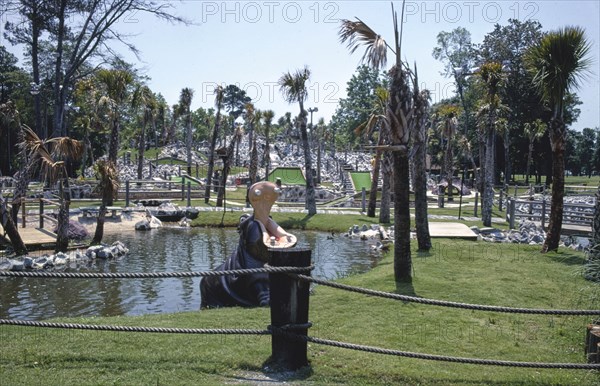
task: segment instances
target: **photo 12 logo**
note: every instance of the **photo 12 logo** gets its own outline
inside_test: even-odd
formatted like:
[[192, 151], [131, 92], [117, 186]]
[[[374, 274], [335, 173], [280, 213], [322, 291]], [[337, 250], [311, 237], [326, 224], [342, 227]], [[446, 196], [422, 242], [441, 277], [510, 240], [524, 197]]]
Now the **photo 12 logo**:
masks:
[[261, 22], [272, 23], [277, 23], [281, 22], [290, 23], [297, 23], [301, 21], [319, 23], [338, 23], [337, 15], [339, 11], [339, 5], [335, 2], [323, 2], [319, 1], [311, 2], [289, 2], [267, 1], [263, 2], [229, 1], [203, 1], [201, 8], [201, 20], [202, 24], [213, 22], [222, 23], [249, 23], [253, 24]]
[[[280, 86], [278, 82], [272, 81], [258, 82], [253, 81], [244, 83], [235, 83], [236, 86], [245, 92], [247, 96], [251, 98], [254, 103], [266, 102], [271, 103], [281, 100]], [[313, 82], [307, 86], [308, 95], [307, 100], [310, 103], [330, 103], [337, 104], [339, 101], [340, 86], [334, 82], [327, 82], [321, 83], [317, 82]], [[226, 87], [228, 83], [212, 82], [203, 82], [201, 86], [201, 97], [202, 103], [209, 103], [215, 100], [215, 92], [219, 86]]]
[[497, 23], [504, 19], [533, 20], [539, 11], [539, 4], [535, 2], [509, 1], [466, 1], [462, 2], [448, 1], [407, 1], [405, 5], [403, 21], [419, 21], [423, 23], [438, 23], [442, 22], [451, 23], [473, 23], [478, 22]]

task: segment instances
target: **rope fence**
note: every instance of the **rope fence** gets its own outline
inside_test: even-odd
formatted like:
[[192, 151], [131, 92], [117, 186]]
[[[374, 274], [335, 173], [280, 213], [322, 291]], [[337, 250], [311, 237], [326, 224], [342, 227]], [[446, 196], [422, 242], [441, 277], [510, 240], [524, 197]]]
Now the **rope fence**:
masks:
[[[303, 323], [292, 322], [282, 325], [269, 325], [266, 330], [253, 329], [177, 328], [99, 325], [20, 320], [10, 319], [0, 319], [0, 325], [61, 329], [77, 329], [82, 330], [145, 333], [233, 335], [269, 335], [279, 339], [283, 338], [303, 344], [311, 343], [365, 352], [418, 359], [480, 365], [529, 368], [600, 370], [600, 363], [557, 363], [527, 362], [458, 357], [411, 352], [337, 341], [308, 336], [306, 332], [311, 326], [311, 322]], [[82, 279], [119, 279], [204, 277], [230, 275], [246, 275], [258, 273], [274, 274], [274, 277], [287, 276], [297, 281], [323, 285], [356, 293], [390, 299], [429, 305], [495, 312], [527, 314], [558, 315], [600, 315], [600, 310], [580, 310], [536, 309], [481, 305], [423, 298], [362, 288], [310, 277], [302, 274], [312, 271], [314, 265], [300, 267], [296, 266], [266, 266], [262, 268], [221, 271], [175, 272], [106, 273], [0, 271], [0, 277], [55, 278]], [[306, 297], [308, 297], [308, 288], [306, 288]]]
[[568, 310], [546, 309], [539, 309], [521, 308], [498, 306], [472, 304], [431, 299], [417, 297], [386, 292], [374, 290], [342, 284], [325, 280], [313, 278], [309, 276], [301, 275], [292, 275], [299, 279], [313, 283], [362, 294], [407, 302], [411, 302], [429, 305], [458, 308], [494, 312], [529, 314], [556, 315], [573, 315], [577, 316], [596, 315], [600, 315], [600, 310]]
[[0, 277], [16, 277], [39, 278], [99, 279], [132, 279], [155, 278], [178, 278], [201, 277], [209, 277], [231, 275], [247, 275], [259, 273], [300, 273], [310, 272], [315, 266], [305, 267], [278, 267], [266, 266], [263, 268], [255, 268], [221, 271], [174, 272], [144, 272], [114, 273], [74, 272], [46, 272], [24, 271], [0, 271]]
[[600, 364], [527, 362], [459, 357], [410, 352], [350, 343], [301, 335], [289, 331], [311, 327], [310, 323], [301, 325], [289, 325], [280, 327], [268, 326], [268, 330], [248, 329], [208, 329], [151, 327], [131, 326], [97, 325], [19, 320], [0, 319], [0, 325], [6, 325], [61, 329], [72, 329], [98, 331], [150, 333], [185, 334], [232, 335], [281, 335], [294, 340], [371, 353], [427, 360], [469, 364], [527, 368], [562, 369], [600, 370]]

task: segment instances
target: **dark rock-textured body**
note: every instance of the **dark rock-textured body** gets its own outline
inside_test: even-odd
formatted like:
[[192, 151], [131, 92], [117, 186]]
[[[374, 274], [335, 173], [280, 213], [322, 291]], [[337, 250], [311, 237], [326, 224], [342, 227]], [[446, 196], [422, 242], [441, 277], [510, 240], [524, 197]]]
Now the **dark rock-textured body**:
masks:
[[[268, 305], [270, 296], [268, 274], [264, 273], [258, 273], [249, 275], [231, 275], [208, 277], [203, 278], [200, 285], [201, 293], [201, 304], [202, 308], [210, 307], [241, 306], [247, 307]], [[215, 271], [255, 268], [262, 268], [268, 260], [268, 253], [267, 248], [262, 239], [263, 235], [261, 224], [252, 216], [242, 218], [239, 227], [240, 236], [238, 245], [235, 251], [225, 262], [215, 269]]]

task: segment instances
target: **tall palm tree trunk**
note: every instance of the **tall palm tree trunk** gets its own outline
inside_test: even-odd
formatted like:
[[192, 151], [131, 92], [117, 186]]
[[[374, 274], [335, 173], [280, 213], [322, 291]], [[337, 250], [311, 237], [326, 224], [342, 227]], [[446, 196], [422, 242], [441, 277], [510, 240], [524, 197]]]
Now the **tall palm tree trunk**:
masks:
[[119, 145], [119, 141], [120, 123], [119, 114], [115, 113], [115, 116], [112, 123], [111, 134], [109, 144], [109, 148], [108, 159], [115, 164], [117, 163], [118, 149]]
[[249, 177], [251, 181], [252, 184], [257, 181], [258, 165], [258, 153], [256, 141], [256, 140], [255, 136], [251, 144], [249, 172]]
[[137, 174], [137, 178], [141, 180], [143, 177], [143, 169], [144, 155], [146, 144], [146, 123], [144, 117], [144, 121], [142, 125], [141, 130], [138, 146], [138, 157]]
[[453, 202], [453, 176], [454, 172], [453, 165], [453, 159], [454, 155], [453, 152], [453, 148], [451, 144], [451, 138], [447, 138], [445, 156], [445, 168], [447, 184], [447, 193], [448, 199], [447, 197], [448, 202]]
[[[376, 213], [376, 207], [378, 188], [381, 161], [382, 155], [382, 151], [377, 150], [375, 154], [373, 169], [372, 179], [369, 196], [369, 200], [367, 212], [367, 217], [375, 217]], [[381, 146], [381, 140], [379, 140], [380, 144]]]
[[265, 128], [265, 148], [263, 157], [264, 161], [265, 173], [265, 180], [268, 180], [269, 175], [270, 171], [270, 142], [269, 138], [270, 134], [269, 126], [267, 125]]
[[211, 188], [214, 169], [214, 164], [215, 160], [214, 158], [216, 147], [216, 143], [218, 138], [220, 121], [220, 109], [219, 109], [216, 116], [211, 141], [209, 152], [208, 164], [207, 171], [207, 176], [205, 190], [205, 203], [208, 204], [210, 199]]
[[390, 215], [391, 207], [391, 196], [393, 176], [393, 171], [392, 156], [389, 152], [385, 152], [382, 156], [382, 167], [383, 175], [382, 190], [380, 206], [379, 222], [382, 223], [386, 223], [386, 224], [391, 222], [391, 213]]
[[426, 140], [426, 125], [428, 117], [429, 97], [429, 92], [426, 90], [419, 92], [418, 87], [417, 72], [415, 67], [415, 77], [413, 93], [414, 107], [415, 116], [411, 130], [411, 137], [414, 150], [413, 162], [414, 166], [414, 173], [413, 177], [414, 181], [413, 187], [415, 200], [415, 224], [419, 251], [428, 251], [431, 247], [431, 238], [429, 230], [427, 200], [426, 149], [427, 151]]
[[60, 201], [59, 211], [57, 217], [57, 239], [55, 248], [55, 252], [66, 252], [68, 247], [69, 209], [69, 204], [70, 198], [69, 194], [65, 192], [65, 190], [62, 179], [59, 183], [59, 189]]
[[17, 227], [10, 214], [7, 207], [7, 200], [0, 194], [0, 222], [3, 228], [11, 242], [13, 249], [18, 256], [27, 254], [28, 251], [18, 231]]
[[528, 152], [526, 168], [525, 185], [527, 186], [529, 185], [530, 169], [532, 161], [532, 159], [533, 147], [534, 147], [532, 142], [531, 141], [528, 148]]
[[186, 129], [186, 140], [187, 162], [187, 174], [191, 176], [192, 174], [192, 138], [191, 117], [189, 111], [188, 113]]
[[398, 56], [396, 64], [390, 71], [391, 82], [390, 89], [390, 96], [388, 108], [388, 118], [391, 124], [390, 129], [391, 144], [398, 148], [392, 152], [393, 163], [394, 209], [394, 226], [395, 230], [394, 253], [394, 277], [397, 282], [410, 282], [412, 278], [412, 262], [410, 245], [409, 176], [409, 160], [408, 149], [410, 134], [409, 121], [413, 115], [412, 104], [412, 94], [408, 84], [408, 74], [404, 70]]
[[428, 217], [427, 194], [426, 160], [426, 149], [424, 141], [423, 143], [415, 143], [414, 146], [417, 146], [415, 156], [415, 174], [414, 179], [415, 183], [413, 188], [415, 197], [415, 223], [418, 245], [418, 250], [425, 251], [431, 249], [431, 238], [429, 230]]
[[221, 178], [221, 184], [218, 191], [216, 206], [219, 207], [223, 207], [225, 198], [225, 194], [226, 186], [227, 181], [231, 167], [232, 162], [234, 162], [235, 148], [240, 139], [241, 134], [238, 130], [238, 132], [234, 134], [227, 149], [226, 156], [223, 162], [223, 170]]
[[300, 125], [301, 137], [303, 147], [305, 163], [306, 185], [306, 207], [309, 215], [313, 215], [317, 213], [315, 194], [314, 179], [312, 171], [312, 165], [307, 131], [306, 114], [301, 103]]
[[396, 281], [410, 281], [412, 273], [412, 263], [410, 245], [410, 223], [409, 200], [409, 189], [408, 185], [409, 177], [409, 168], [408, 155], [406, 151], [393, 151], [394, 181], [394, 193], [395, 197], [394, 214], [395, 237], [394, 246], [394, 271]]
[[99, 210], [95, 231], [94, 236], [91, 242], [91, 245], [97, 245], [101, 243], [103, 238], [104, 232], [104, 228], [106, 216], [107, 211], [105, 202], [103, 200]]
[[542, 252], [557, 250], [559, 245], [562, 225], [564, 206], [564, 184], [565, 162], [564, 158], [566, 141], [565, 136], [566, 132], [562, 120], [555, 118], [550, 121], [551, 126], [549, 131], [552, 150], [552, 174], [553, 180], [551, 194], [551, 210], [549, 219], [548, 232], [542, 248]]
[[495, 131], [493, 127], [494, 117], [491, 109], [489, 116], [486, 141], [485, 173], [484, 178], [484, 186], [482, 210], [482, 217], [483, 225], [487, 227], [491, 227], [491, 223], [494, 195], [493, 189], [494, 175], [494, 154], [493, 149], [495, 137]]

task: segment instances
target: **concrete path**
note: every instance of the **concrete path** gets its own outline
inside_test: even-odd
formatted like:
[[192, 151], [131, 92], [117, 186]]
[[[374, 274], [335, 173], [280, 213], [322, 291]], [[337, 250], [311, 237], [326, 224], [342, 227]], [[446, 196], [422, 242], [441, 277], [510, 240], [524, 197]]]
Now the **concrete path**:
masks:
[[477, 240], [477, 234], [472, 231], [469, 227], [464, 224], [460, 223], [446, 222], [429, 222], [429, 226], [430, 236], [433, 238], [460, 238], [464, 239]]

